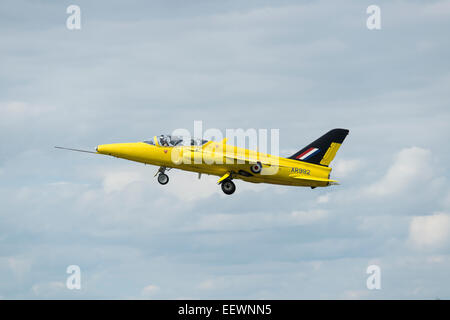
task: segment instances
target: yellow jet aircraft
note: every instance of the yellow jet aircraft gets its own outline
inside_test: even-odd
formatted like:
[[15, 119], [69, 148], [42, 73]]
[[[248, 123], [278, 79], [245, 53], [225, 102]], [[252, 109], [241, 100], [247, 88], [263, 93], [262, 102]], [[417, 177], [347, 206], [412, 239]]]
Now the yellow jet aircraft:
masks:
[[224, 193], [228, 195], [233, 194], [236, 189], [233, 179], [240, 179], [248, 182], [311, 187], [311, 188], [324, 187], [338, 183], [334, 180], [330, 180], [331, 169], [329, 166], [348, 133], [348, 129], [333, 129], [288, 158], [279, 157], [226, 144], [226, 138], [219, 142], [168, 135], [155, 136], [152, 140], [133, 143], [120, 143], [100, 145], [96, 147], [96, 152], [83, 150], [60, 147], [55, 148], [107, 155], [161, 167], [156, 173], [158, 182], [163, 185], [168, 184], [169, 178], [165, 172], [173, 168], [189, 171], [197, 172], [200, 178], [201, 174], [215, 175], [221, 177], [218, 181]]

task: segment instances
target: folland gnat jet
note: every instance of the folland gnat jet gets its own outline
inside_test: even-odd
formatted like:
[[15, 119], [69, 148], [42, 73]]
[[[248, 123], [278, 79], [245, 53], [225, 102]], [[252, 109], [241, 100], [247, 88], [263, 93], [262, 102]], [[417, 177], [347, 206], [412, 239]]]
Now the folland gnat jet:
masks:
[[224, 193], [230, 195], [234, 193], [236, 189], [233, 179], [239, 179], [247, 182], [309, 187], [314, 188], [338, 184], [336, 180], [329, 179], [331, 170], [329, 166], [350, 130], [344, 129], [333, 129], [288, 158], [279, 157], [226, 144], [226, 139], [218, 142], [167, 135], [154, 136], [152, 140], [132, 143], [120, 143], [97, 145], [96, 152], [60, 147], [56, 148], [107, 155], [152, 165], [160, 166], [156, 174], [159, 184], [164, 185], [170, 181], [166, 172], [174, 168], [198, 173], [200, 178], [201, 174], [215, 175], [220, 177], [218, 181]]

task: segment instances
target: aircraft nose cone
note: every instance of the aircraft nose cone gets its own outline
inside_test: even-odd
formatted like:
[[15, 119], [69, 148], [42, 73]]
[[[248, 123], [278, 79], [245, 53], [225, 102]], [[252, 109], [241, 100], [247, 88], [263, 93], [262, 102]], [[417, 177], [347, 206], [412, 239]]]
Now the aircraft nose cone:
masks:
[[108, 149], [107, 145], [98, 145], [96, 149], [97, 152], [101, 154], [106, 154], [108, 153]]
[[129, 146], [134, 144], [126, 143], [114, 143], [112, 144], [108, 144], [98, 145], [96, 149], [98, 153], [106, 155], [117, 156], [115, 157], [120, 157], [129, 153], [131, 151], [130, 150]]

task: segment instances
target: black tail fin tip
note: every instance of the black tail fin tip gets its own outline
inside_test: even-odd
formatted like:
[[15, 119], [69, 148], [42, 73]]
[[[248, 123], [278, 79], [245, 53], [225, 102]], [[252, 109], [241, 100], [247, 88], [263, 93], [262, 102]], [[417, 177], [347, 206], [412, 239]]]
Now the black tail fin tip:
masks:
[[338, 129], [340, 128], [331, 130], [293, 155], [288, 158], [293, 159], [310, 163], [328, 166], [331, 161], [333, 160], [335, 155], [341, 144], [342, 144], [349, 132], [349, 130], [345, 129]]

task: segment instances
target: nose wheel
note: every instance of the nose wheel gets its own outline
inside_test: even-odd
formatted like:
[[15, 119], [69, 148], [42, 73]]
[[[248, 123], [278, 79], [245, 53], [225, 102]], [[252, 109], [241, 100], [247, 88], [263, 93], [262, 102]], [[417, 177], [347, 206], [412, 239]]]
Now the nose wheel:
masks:
[[160, 184], [163, 185], [167, 184], [169, 181], [169, 179], [168, 175], [165, 174], [166, 168], [161, 166], [156, 174], [157, 175], [158, 175], [157, 179]]
[[226, 179], [221, 183], [221, 187], [223, 192], [228, 195], [230, 195], [234, 193], [236, 189], [236, 187], [234, 183], [231, 179]]
[[161, 173], [159, 174], [157, 179], [160, 184], [163, 185], [167, 184], [169, 181], [169, 177], [165, 173]]

